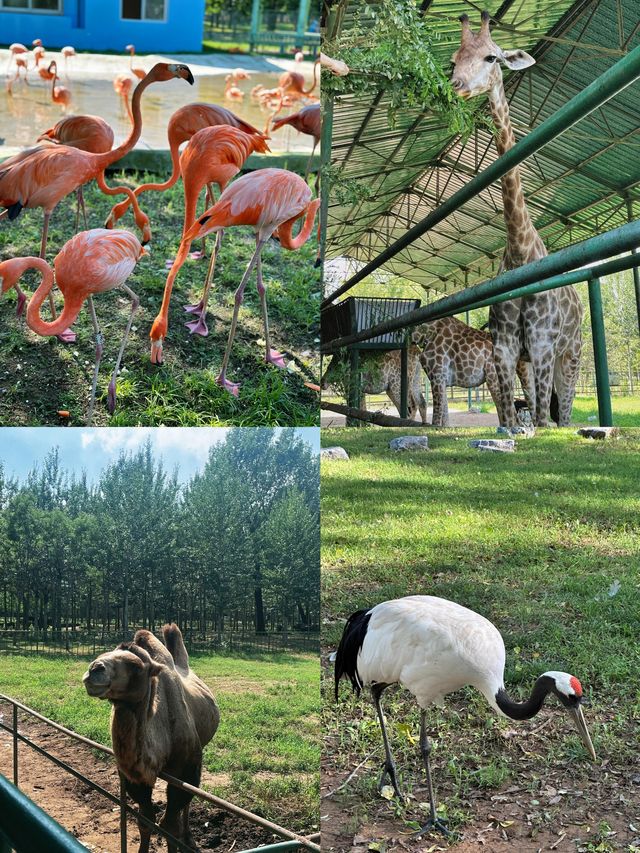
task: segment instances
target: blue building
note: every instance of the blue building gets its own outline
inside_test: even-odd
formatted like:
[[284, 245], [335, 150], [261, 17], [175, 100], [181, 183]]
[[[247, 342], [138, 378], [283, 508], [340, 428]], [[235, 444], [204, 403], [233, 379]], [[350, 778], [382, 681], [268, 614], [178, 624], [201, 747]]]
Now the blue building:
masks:
[[205, 0], [0, 0], [0, 45], [21, 42], [29, 47], [34, 38], [41, 38], [46, 47], [54, 48], [69, 45], [79, 49], [122, 51], [127, 43], [133, 43], [138, 52], [200, 52], [202, 45]]

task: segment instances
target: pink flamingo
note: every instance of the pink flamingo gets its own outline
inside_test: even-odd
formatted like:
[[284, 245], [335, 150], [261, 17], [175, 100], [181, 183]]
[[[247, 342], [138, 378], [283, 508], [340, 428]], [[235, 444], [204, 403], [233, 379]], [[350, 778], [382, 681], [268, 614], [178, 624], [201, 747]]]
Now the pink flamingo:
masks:
[[73, 57], [77, 55], [75, 50], [73, 46], [65, 46], [60, 50], [64, 58], [65, 71], [65, 75], [68, 79], [68, 60]]
[[135, 54], [135, 46], [132, 44], [130, 44], [125, 47], [125, 50], [129, 52], [130, 58], [130, 72], [134, 75], [139, 79], [143, 79], [146, 73], [142, 68], [133, 68], [133, 58]]
[[[264, 138], [257, 134], [250, 135], [235, 127], [221, 125], [201, 129], [194, 135], [180, 157], [180, 168], [183, 178], [185, 205], [183, 236], [178, 252], [167, 278], [161, 308], [153, 324], [151, 332], [151, 362], [157, 364], [162, 364], [163, 342], [168, 330], [168, 311], [174, 281], [189, 252], [191, 242], [183, 237], [195, 221], [197, 200], [205, 184], [213, 201], [213, 184], [217, 184], [222, 191], [241, 169], [249, 155], [256, 150], [266, 154], [269, 150]], [[222, 239], [222, 230], [218, 230], [216, 248], [212, 253], [202, 298], [197, 305], [186, 306], [185, 310], [199, 316], [185, 325], [191, 332], [204, 336], [208, 334], [206, 319], [208, 297], [216, 259]]]
[[113, 81], [113, 85], [114, 91], [121, 97], [126, 112], [131, 122], [133, 122], [133, 117], [132, 110], [129, 98], [134, 82], [133, 78], [126, 74], [119, 74]]
[[[245, 288], [255, 265], [257, 272], [257, 285], [263, 318], [266, 346], [265, 361], [281, 368], [286, 367], [282, 354], [270, 348], [270, 340], [265, 286], [262, 279], [261, 252], [266, 242], [275, 234], [283, 248], [293, 250], [300, 248], [310, 236], [320, 199], [312, 200], [311, 189], [301, 177], [287, 170], [271, 168], [248, 173], [226, 188], [216, 203], [200, 217], [183, 236], [184, 241], [190, 241], [232, 226], [248, 225], [253, 227], [256, 238], [256, 249], [247, 267], [235, 294], [234, 309], [230, 331], [220, 373], [215, 382], [237, 397], [240, 386], [227, 380], [226, 371], [236, 330], [238, 315]], [[301, 216], [305, 217], [302, 229], [295, 238], [292, 233], [294, 224]]]
[[[42, 336], [57, 335], [74, 323], [85, 301], [88, 302], [95, 334], [96, 349], [94, 371], [87, 422], [90, 426], [92, 420], [99, 369], [104, 343], [104, 339], [99, 327], [92, 299], [93, 295], [121, 287], [132, 299], [131, 313], [123, 335], [111, 380], [108, 387], [108, 410], [112, 415], [116, 402], [116, 380], [135, 313], [139, 305], [139, 297], [125, 284], [140, 257], [147, 252], [133, 234], [119, 230], [93, 229], [78, 233], [65, 244], [54, 260], [54, 270], [43, 258], [33, 257], [14, 258], [0, 263], [0, 293], [4, 293], [14, 286], [18, 292], [19, 298], [24, 296], [17, 283], [26, 270], [35, 269], [41, 272], [42, 280], [27, 306], [27, 323], [32, 330]], [[51, 322], [44, 321], [40, 315], [41, 306], [56, 282], [64, 297], [64, 306], [58, 318]]]
[[51, 97], [53, 103], [61, 105], [65, 112], [71, 101], [71, 92], [67, 87], [60, 85], [56, 85], [60, 78], [57, 75], [57, 64], [55, 61], [50, 63], [49, 69], [50, 71], [53, 66], [54, 74], [52, 81]]

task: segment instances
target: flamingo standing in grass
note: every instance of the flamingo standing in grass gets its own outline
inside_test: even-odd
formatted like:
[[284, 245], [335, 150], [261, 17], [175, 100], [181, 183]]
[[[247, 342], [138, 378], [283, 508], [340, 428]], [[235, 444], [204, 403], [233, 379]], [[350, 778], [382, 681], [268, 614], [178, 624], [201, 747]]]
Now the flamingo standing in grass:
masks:
[[[174, 186], [180, 176], [180, 146], [191, 138], [198, 131], [207, 127], [226, 125], [237, 128], [251, 135], [263, 136], [260, 131], [224, 107], [205, 103], [193, 103], [181, 107], [173, 113], [169, 120], [167, 130], [172, 167], [172, 173], [165, 182], [144, 184], [137, 187], [133, 192], [136, 197], [147, 191], [163, 191]], [[131, 202], [127, 199], [113, 207], [106, 227], [113, 227], [129, 206]]]
[[[116, 401], [116, 380], [135, 313], [139, 305], [139, 297], [125, 284], [140, 257], [146, 253], [136, 236], [128, 232], [119, 230], [93, 229], [78, 233], [65, 244], [54, 260], [54, 270], [43, 258], [33, 257], [14, 258], [0, 263], [0, 295], [13, 287], [24, 298], [17, 282], [26, 270], [35, 269], [41, 272], [42, 280], [27, 306], [27, 323], [32, 330], [42, 336], [58, 335], [75, 321], [85, 301], [88, 302], [95, 334], [96, 350], [93, 379], [87, 421], [90, 426], [92, 420], [99, 369], [104, 343], [97, 321], [92, 295], [120, 287], [132, 298], [131, 313], [122, 339], [108, 391], [108, 410], [113, 413]], [[64, 297], [64, 307], [58, 318], [50, 323], [40, 317], [41, 306], [53, 288], [55, 280]]]
[[[311, 198], [311, 189], [301, 177], [287, 170], [271, 168], [248, 173], [227, 187], [215, 205], [201, 215], [182, 238], [189, 241], [233, 226], [249, 225], [253, 227], [256, 238], [256, 248], [235, 293], [234, 310], [226, 349], [217, 383], [234, 395], [238, 395], [239, 385], [226, 379], [226, 374], [230, 353], [236, 330], [238, 315], [245, 288], [254, 267], [257, 271], [257, 287], [260, 299], [265, 335], [266, 348], [265, 361], [281, 368], [286, 367], [282, 354], [270, 348], [270, 340], [265, 286], [262, 279], [261, 252], [266, 242], [275, 234], [283, 248], [294, 250], [300, 248], [310, 236], [320, 200]], [[302, 229], [295, 238], [292, 233], [294, 224], [301, 216], [305, 217]]]
[[[142, 129], [142, 119], [140, 103], [143, 92], [153, 82], [168, 81], [175, 78], [184, 79], [193, 84], [193, 77], [187, 65], [157, 63], [137, 86], [132, 100], [133, 124], [127, 139], [118, 147], [102, 154], [96, 154], [65, 145], [42, 145], [29, 149], [2, 163], [0, 167], [0, 207], [5, 208], [0, 217], [15, 220], [24, 208], [43, 207], [44, 213], [40, 257], [45, 259], [49, 220], [53, 210], [64, 197], [92, 179], [96, 180], [100, 189], [107, 195], [127, 194], [134, 205], [136, 223], [143, 233], [143, 243], [149, 242], [151, 235], [148, 217], [142, 212], [132, 191], [125, 187], [109, 188], [105, 181], [105, 170], [131, 150], [138, 140]], [[49, 297], [52, 314], [55, 320], [55, 304], [51, 291]]]
[[[104, 153], [111, 150], [114, 140], [114, 132], [107, 122], [100, 117], [90, 115], [66, 116], [40, 135], [37, 141], [49, 141], [55, 144], [63, 144], [93, 153]], [[77, 190], [77, 199], [76, 230], [78, 229], [80, 212], [82, 210], [85, 228], [87, 227], [87, 218], [82, 185]]]
[[[180, 157], [180, 168], [183, 178], [185, 201], [183, 236], [178, 252], [167, 278], [161, 309], [154, 322], [151, 332], [151, 362], [157, 364], [162, 364], [163, 342], [168, 330], [168, 312], [173, 285], [180, 269], [187, 257], [192, 241], [185, 239], [185, 234], [195, 221], [197, 201], [203, 187], [207, 185], [210, 196], [213, 200], [213, 184], [217, 184], [222, 192], [240, 170], [251, 153], [257, 151], [264, 153], [270, 151], [263, 137], [256, 134], [250, 135], [237, 128], [222, 125], [202, 129], [196, 132]], [[204, 336], [208, 334], [206, 320], [207, 302], [217, 256], [224, 231], [218, 230], [216, 247], [212, 253], [202, 298], [197, 305], [186, 306], [185, 310], [199, 316], [186, 324], [190, 332]]]
[[130, 71], [133, 75], [139, 79], [143, 79], [146, 72], [141, 68], [133, 67], [133, 58], [135, 54], [135, 47], [132, 43], [126, 46], [125, 50], [128, 51], [130, 58]]

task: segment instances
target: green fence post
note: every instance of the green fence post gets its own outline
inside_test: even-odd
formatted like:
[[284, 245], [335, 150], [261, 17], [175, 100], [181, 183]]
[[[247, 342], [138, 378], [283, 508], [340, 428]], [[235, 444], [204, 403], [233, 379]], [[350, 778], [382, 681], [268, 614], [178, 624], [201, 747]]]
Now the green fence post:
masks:
[[12, 731], [13, 739], [13, 778], [14, 784], [17, 788], [19, 782], [18, 769], [18, 708], [14, 703], [13, 708], [12, 718], [13, 732]]
[[601, 286], [599, 277], [588, 280], [588, 288], [596, 379], [599, 419], [600, 426], [612, 426], [613, 422], [605, 334], [602, 304]]
[[300, 0], [299, 4], [297, 25], [296, 38], [296, 47], [301, 49], [303, 45], [304, 36], [308, 26], [309, 15], [310, 11], [310, 0]]
[[257, 41], [261, 20], [261, 0], [252, 0], [251, 24], [250, 27], [250, 49], [252, 52]]
[[[470, 411], [472, 407], [472, 389], [470, 386], [467, 390], [467, 396], [468, 410]], [[468, 309], [465, 314], [466, 318], [466, 323], [469, 327], [470, 323], [470, 313]], [[465, 272], [465, 287], [467, 280], [467, 276]]]

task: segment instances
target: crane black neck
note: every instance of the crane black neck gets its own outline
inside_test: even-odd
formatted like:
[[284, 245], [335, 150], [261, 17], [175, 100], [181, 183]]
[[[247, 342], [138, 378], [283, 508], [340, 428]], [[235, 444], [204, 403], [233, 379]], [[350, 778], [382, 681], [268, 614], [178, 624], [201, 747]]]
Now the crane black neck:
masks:
[[509, 696], [504, 688], [500, 688], [495, 696], [496, 702], [501, 711], [507, 716], [513, 719], [520, 720], [529, 719], [535, 716], [540, 710], [547, 695], [554, 690], [555, 683], [552, 677], [544, 675], [538, 678], [528, 699], [520, 703], [515, 701]]

